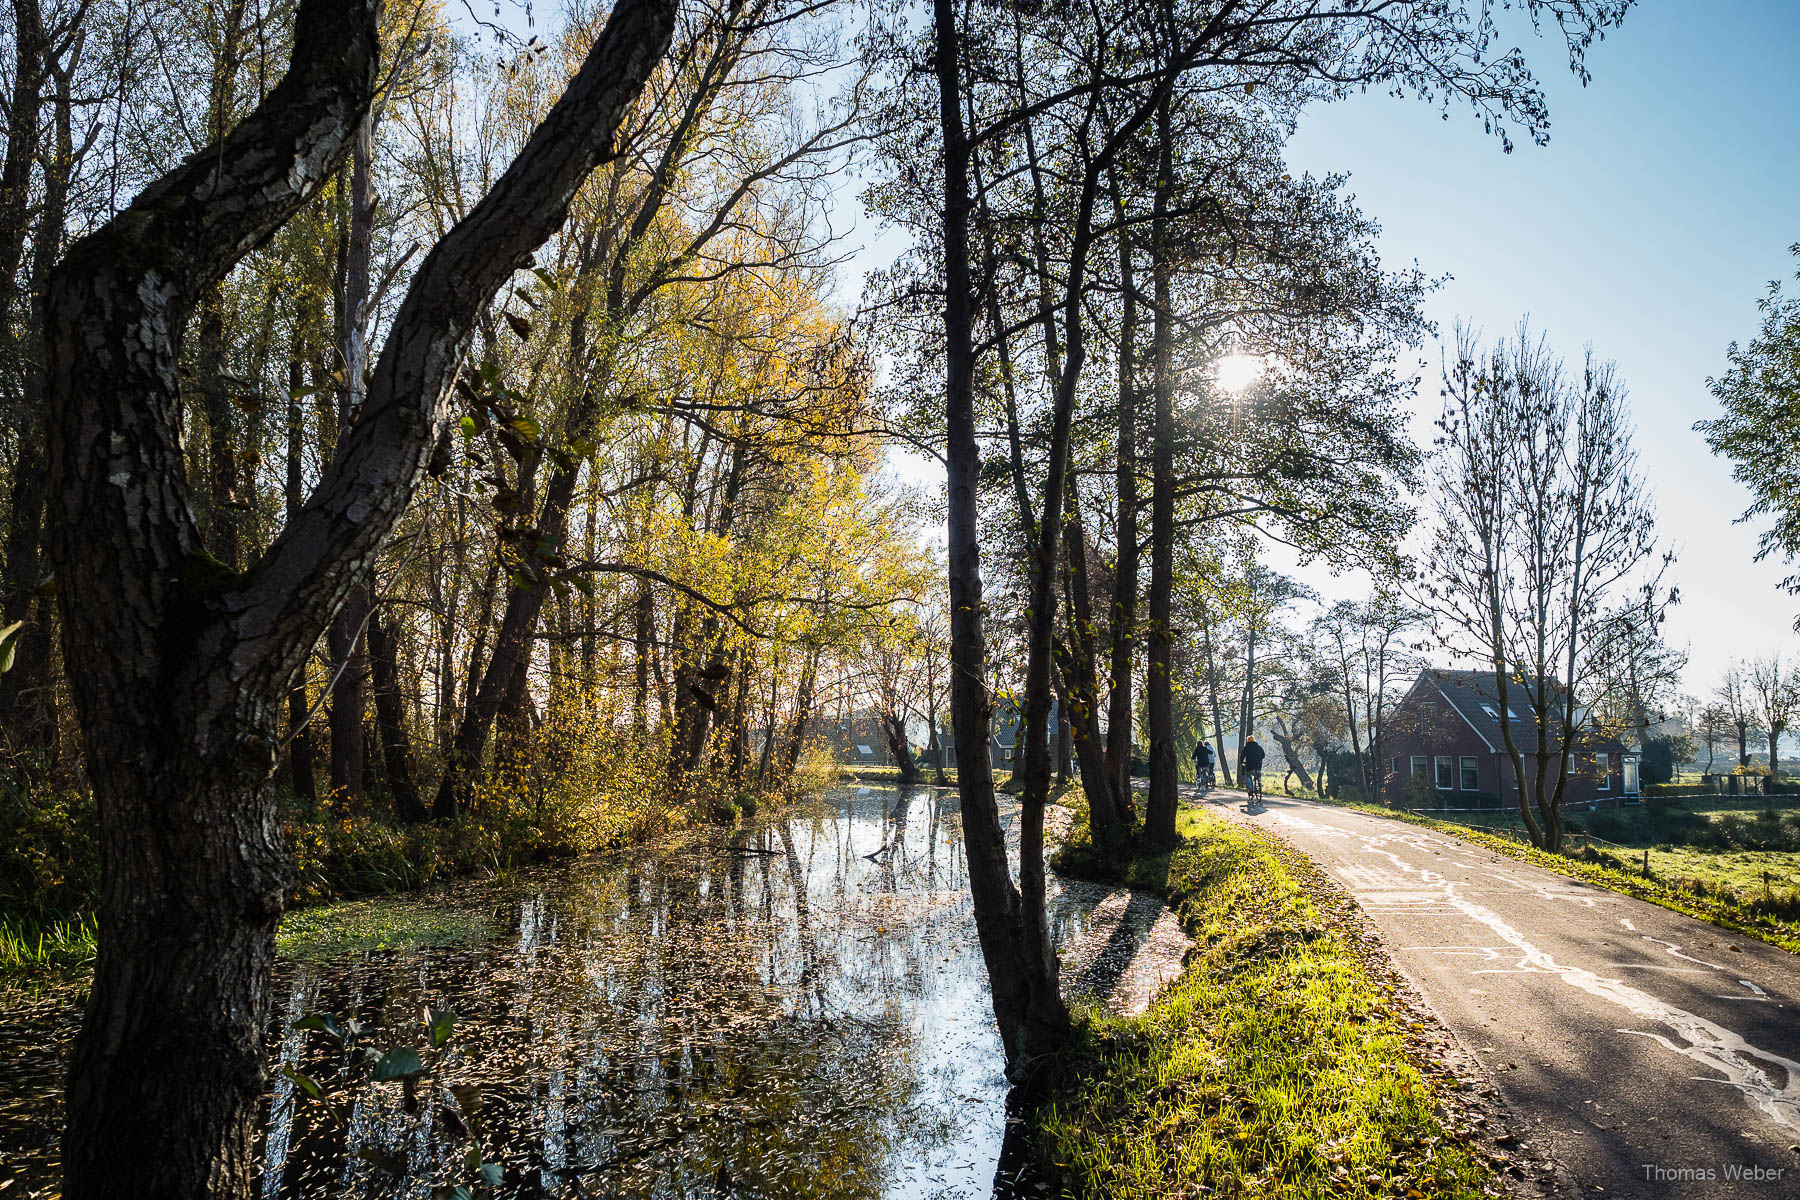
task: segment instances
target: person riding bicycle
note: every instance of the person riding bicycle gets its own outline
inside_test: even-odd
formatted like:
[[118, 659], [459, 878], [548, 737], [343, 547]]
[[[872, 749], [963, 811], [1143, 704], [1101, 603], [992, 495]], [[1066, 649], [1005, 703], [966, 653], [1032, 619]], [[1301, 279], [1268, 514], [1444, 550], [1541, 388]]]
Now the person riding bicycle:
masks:
[[1260, 800], [1261, 792], [1260, 770], [1264, 760], [1264, 751], [1253, 735], [1247, 737], [1239, 756], [1240, 781], [1251, 796], [1253, 804]]
[[1212, 748], [1206, 741], [1202, 740], [1197, 743], [1194, 753], [1196, 772], [1196, 781], [1203, 792], [1214, 787], [1214, 754]]

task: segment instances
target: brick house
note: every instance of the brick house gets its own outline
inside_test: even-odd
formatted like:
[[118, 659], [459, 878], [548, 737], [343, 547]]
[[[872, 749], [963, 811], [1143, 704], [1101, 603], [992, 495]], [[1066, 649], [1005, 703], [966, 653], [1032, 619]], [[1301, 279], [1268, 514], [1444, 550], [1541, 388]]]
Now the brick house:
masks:
[[[1515, 808], [1519, 797], [1502, 731], [1498, 691], [1491, 671], [1429, 669], [1421, 672], [1390, 718], [1384, 749], [1389, 757], [1382, 795], [1387, 804], [1416, 803], [1413, 780], [1421, 777], [1444, 809]], [[1571, 807], [1608, 807], [1638, 799], [1638, 756], [1615, 738], [1590, 730], [1582, 732], [1571, 756], [1563, 803]], [[1511, 729], [1529, 777], [1537, 767], [1536, 728], [1521, 698], [1509, 687]], [[1560, 745], [1551, 743], [1552, 770]]]

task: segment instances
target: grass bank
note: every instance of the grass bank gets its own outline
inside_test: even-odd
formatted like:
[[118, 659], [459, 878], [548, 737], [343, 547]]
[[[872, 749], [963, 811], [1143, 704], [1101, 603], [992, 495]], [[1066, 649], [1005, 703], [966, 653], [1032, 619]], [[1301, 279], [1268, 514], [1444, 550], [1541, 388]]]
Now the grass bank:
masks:
[[[1498, 1193], [1495, 1170], [1458, 1112], [1456, 1080], [1435, 1073], [1420, 1023], [1407, 1020], [1385, 964], [1374, 958], [1353, 905], [1302, 857], [1262, 835], [1203, 812], [1182, 812], [1183, 845], [1172, 854], [1127, 863], [1114, 877], [1165, 893], [1195, 944], [1181, 975], [1144, 1014], [1130, 1018], [1089, 1017], [1074, 1048], [1048, 1067], [1038, 1107], [1029, 1113], [1040, 1173], [1066, 1196], [1101, 1195], [1125, 1200], [1191, 1196], [1474, 1197]], [[1100, 866], [1078, 827], [1057, 865], [1091, 873]]]

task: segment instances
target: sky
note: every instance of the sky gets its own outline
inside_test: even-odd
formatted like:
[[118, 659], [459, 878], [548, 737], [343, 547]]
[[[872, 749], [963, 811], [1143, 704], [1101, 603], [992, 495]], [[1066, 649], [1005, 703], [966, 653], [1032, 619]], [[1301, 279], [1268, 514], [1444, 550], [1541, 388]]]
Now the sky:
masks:
[[[1347, 173], [1349, 190], [1384, 229], [1378, 244], [1391, 269], [1418, 263], [1429, 275], [1451, 277], [1426, 303], [1427, 314], [1447, 338], [1458, 318], [1492, 336], [1509, 335], [1525, 315], [1567, 361], [1578, 363], [1586, 345], [1619, 364], [1637, 425], [1636, 448], [1658, 504], [1660, 535], [1679, 555], [1671, 575], [1682, 597], [1664, 627], [1667, 640], [1687, 650], [1686, 690], [1709, 695], [1731, 659], [1775, 651], [1800, 660], [1800, 637], [1791, 628], [1800, 603], [1780, 587], [1788, 569], [1778, 560], [1755, 563], [1757, 526], [1736, 523], [1750, 499], [1691, 426], [1717, 412], [1705, 380], [1724, 371], [1728, 343], [1749, 340], [1760, 327], [1755, 303], [1771, 280], [1795, 274], [1788, 248], [1800, 238], [1800, 78], [1791, 58], [1800, 41], [1800, 0], [1648, 0], [1587, 56], [1593, 79], [1585, 88], [1567, 71], [1560, 41], [1525, 41], [1524, 47], [1549, 99], [1552, 123], [1546, 147], [1516, 137], [1511, 155], [1464, 110], [1441, 111], [1425, 103], [1367, 94], [1309, 110], [1289, 147], [1290, 165], [1303, 171]], [[1426, 347], [1427, 373], [1414, 405], [1414, 434], [1425, 443], [1438, 410], [1436, 347]], [[1301, 566], [1294, 572], [1329, 598], [1366, 593], [1368, 581]], [[858, 269], [891, 259], [894, 246], [864, 219], [851, 237], [865, 239]]]
[[[1788, 571], [1778, 559], [1755, 563], [1757, 525], [1735, 523], [1750, 499], [1691, 426], [1718, 411], [1705, 380], [1724, 371], [1728, 344], [1749, 341], [1759, 327], [1756, 303], [1770, 280], [1795, 273], [1787, 248], [1800, 238], [1800, 77], [1791, 60], [1800, 39], [1800, 4], [1790, 0], [1649, 0], [1588, 55], [1593, 80], [1583, 89], [1552, 42], [1524, 45], [1551, 102], [1551, 141], [1542, 148], [1524, 142], [1509, 155], [1464, 112], [1444, 117], [1428, 105], [1366, 95], [1310, 111], [1290, 145], [1289, 162], [1302, 170], [1344, 172], [1363, 209], [1384, 226], [1379, 245], [1391, 268], [1417, 261], [1428, 273], [1454, 277], [1425, 306], [1445, 337], [1459, 318], [1493, 336], [1510, 334], [1523, 315], [1570, 361], [1578, 362], [1586, 344], [1619, 364], [1637, 425], [1636, 447], [1657, 501], [1660, 533], [1679, 555], [1672, 574], [1682, 597], [1665, 626], [1666, 639], [1689, 652], [1686, 688], [1697, 696], [1711, 691], [1731, 658], [1779, 650], [1800, 658], [1800, 638], [1791, 627], [1800, 603], [1779, 586]], [[1429, 376], [1416, 404], [1415, 434], [1427, 438], [1440, 401]], [[1316, 587], [1337, 593], [1349, 583], [1308, 577]]]

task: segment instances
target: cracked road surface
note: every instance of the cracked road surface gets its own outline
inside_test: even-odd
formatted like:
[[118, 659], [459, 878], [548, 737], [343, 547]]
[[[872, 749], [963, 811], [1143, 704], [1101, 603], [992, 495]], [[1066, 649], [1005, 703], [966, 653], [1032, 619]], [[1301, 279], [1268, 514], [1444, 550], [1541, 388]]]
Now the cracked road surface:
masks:
[[1274, 833], [1306, 853], [1354, 897], [1386, 939], [1394, 960], [1460, 1041], [1483, 1063], [1506, 1102], [1536, 1127], [1518, 1132], [1554, 1161], [1569, 1190], [1577, 1194], [1658, 1197], [1800, 1197], [1800, 957], [1664, 909], [1517, 861], [1435, 831], [1349, 810], [1274, 797], [1259, 817], [1241, 814], [1238, 793], [1213, 793], [1214, 809]]

